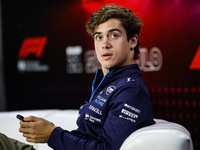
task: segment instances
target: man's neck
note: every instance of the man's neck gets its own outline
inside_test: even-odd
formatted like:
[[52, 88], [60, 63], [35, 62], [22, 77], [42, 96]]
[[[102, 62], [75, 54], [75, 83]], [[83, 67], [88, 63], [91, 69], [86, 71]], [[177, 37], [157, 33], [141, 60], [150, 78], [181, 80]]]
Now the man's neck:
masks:
[[104, 77], [109, 71], [109, 69], [103, 68], [102, 66], [102, 70]]

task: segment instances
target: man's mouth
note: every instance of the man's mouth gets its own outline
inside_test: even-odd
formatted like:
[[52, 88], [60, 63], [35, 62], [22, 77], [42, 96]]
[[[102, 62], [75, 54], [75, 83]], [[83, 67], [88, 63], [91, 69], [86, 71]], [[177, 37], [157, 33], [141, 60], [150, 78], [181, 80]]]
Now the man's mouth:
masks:
[[104, 53], [103, 55], [102, 53], [102, 58], [106, 60], [111, 58], [113, 55], [110, 53]]

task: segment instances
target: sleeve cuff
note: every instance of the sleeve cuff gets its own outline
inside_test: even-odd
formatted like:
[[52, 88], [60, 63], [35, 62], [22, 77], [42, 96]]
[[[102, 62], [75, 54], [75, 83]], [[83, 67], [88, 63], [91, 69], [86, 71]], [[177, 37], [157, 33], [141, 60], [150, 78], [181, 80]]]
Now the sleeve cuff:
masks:
[[60, 136], [64, 130], [60, 127], [56, 127], [52, 132], [49, 138], [47, 143], [48, 145], [49, 146], [53, 148], [58, 138], [59, 140]]

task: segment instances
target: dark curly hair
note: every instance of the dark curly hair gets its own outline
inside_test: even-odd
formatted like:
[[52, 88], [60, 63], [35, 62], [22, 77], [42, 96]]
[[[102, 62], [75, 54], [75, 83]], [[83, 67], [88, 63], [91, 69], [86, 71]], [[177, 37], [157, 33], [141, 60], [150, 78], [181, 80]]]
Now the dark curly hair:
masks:
[[[88, 33], [93, 36], [94, 33], [97, 26], [103, 23], [112, 18], [119, 19], [121, 22], [126, 32], [128, 41], [136, 34], [139, 36], [140, 31], [143, 24], [143, 22], [138, 18], [136, 16], [130, 9], [127, 9], [123, 7], [117, 6], [113, 4], [109, 5], [106, 5], [100, 8], [99, 11], [94, 12], [96, 13], [91, 14], [91, 18], [90, 19], [86, 24], [86, 28]], [[138, 43], [136, 47], [134, 49], [134, 60], [138, 59], [138, 56], [140, 52], [139, 49], [140, 45], [139, 40], [138, 38]]]

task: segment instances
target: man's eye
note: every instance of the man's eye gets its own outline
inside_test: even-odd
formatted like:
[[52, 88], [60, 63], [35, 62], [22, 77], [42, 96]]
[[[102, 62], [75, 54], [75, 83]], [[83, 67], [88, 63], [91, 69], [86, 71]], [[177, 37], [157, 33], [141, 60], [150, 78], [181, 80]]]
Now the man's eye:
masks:
[[100, 36], [96, 36], [95, 39], [97, 40], [101, 40], [103, 38]]
[[110, 38], [113, 39], [114, 39], [118, 38], [118, 34], [112, 33], [111, 35], [110, 33]]

